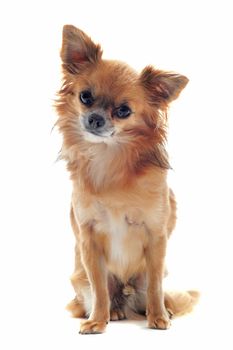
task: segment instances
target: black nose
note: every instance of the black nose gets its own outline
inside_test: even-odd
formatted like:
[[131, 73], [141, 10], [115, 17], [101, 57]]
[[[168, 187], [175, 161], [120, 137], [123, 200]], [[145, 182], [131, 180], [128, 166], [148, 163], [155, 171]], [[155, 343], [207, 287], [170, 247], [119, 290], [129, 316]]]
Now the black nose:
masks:
[[100, 128], [105, 125], [105, 120], [101, 115], [93, 113], [94, 114], [91, 114], [88, 118], [88, 124], [91, 129], [96, 129]]

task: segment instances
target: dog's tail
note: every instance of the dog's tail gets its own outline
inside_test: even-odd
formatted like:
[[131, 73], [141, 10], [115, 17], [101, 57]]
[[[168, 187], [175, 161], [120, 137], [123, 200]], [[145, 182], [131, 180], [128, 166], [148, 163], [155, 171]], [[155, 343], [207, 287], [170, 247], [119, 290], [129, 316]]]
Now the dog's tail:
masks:
[[[192, 311], [194, 306], [196, 305], [199, 299], [200, 295], [199, 291], [191, 291], [181, 292], [171, 291], [167, 292], [167, 290], [164, 295], [164, 303], [167, 310], [171, 319], [183, 315]], [[140, 320], [145, 319], [145, 314], [146, 310], [143, 310], [143, 307], [139, 308], [140, 302], [144, 305], [145, 300], [145, 293], [139, 294], [141, 293], [135, 293], [135, 289], [131, 288], [129, 293], [127, 293], [127, 301], [124, 307], [124, 312], [127, 319], [136, 320]], [[124, 295], [126, 293], [123, 291]], [[140, 308], [141, 312], [139, 313]]]
[[177, 292], [170, 291], [172, 292], [165, 292], [165, 298], [164, 303], [165, 301], [165, 306], [171, 317], [176, 317], [181, 316], [192, 311], [193, 308], [197, 303], [199, 299], [200, 295], [201, 294], [197, 291]]

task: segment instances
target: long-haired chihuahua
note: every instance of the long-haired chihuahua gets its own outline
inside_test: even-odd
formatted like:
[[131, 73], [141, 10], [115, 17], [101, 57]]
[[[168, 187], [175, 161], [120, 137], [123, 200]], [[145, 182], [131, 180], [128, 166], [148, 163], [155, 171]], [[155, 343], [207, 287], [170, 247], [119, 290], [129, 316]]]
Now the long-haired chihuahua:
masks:
[[80, 334], [103, 333], [109, 320], [132, 319], [147, 318], [149, 328], [168, 329], [171, 316], [182, 314], [191, 310], [198, 298], [198, 293], [193, 291], [181, 293], [163, 293], [162, 283], [165, 272], [165, 259], [167, 242], [176, 223], [176, 201], [173, 193], [167, 184], [167, 173], [170, 166], [165, 146], [166, 142], [167, 110], [170, 103], [177, 98], [189, 80], [185, 76], [156, 69], [148, 65], [139, 74], [126, 64], [118, 61], [102, 59], [102, 51], [100, 45], [95, 44], [84, 32], [71, 25], [65, 25], [63, 31], [63, 42], [61, 52], [63, 75], [63, 84], [59, 92], [56, 107], [59, 117], [57, 124], [63, 136], [61, 156], [66, 161], [73, 185], [71, 212], [71, 223], [76, 238], [75, 257], [75, 268], [71, 280], [76, 294], [74, 299], [68, 306], [74, 317], [87, 317], [81, 324]]

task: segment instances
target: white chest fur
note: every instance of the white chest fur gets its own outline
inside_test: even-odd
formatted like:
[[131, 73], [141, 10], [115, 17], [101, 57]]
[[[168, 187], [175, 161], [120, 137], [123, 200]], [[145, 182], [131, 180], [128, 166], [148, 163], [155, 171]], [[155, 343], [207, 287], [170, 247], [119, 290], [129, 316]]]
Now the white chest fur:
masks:
[[143, 221], [134, 219], [133, 216], [136, 216], [137, 212], [131, 209], [130, 213], [126, 210], [112, 210], [108, 208], [101, 208], [100, 212], [101, 216], [98, 221], [95, 227], [96, 232], [106, 233], [109, 244], [109, 249], [107, 253], [107, 263], [110, 271], [122, 278], [132, 273], [133, 270], [138, 268], [142, 261], [146, 233]]
[[81, 204], [76, 205], [76, 215], [79, 223], [94, 222], [94, 229], [97, 235], [105, 233], [108, 242], [106, 254], [108, 270], [117, 275], [123, 280], [130, 277], [138, 268], [141, 263], [142, 263], [144, 246], [146, 239], [146, 233], [142, 215], [138, 209], [130, 209], [121, 207], [119, 208], [112, 208], [98, 201], [93, 201], [88, 208], [83, 208]]
[[129, 233], [129, 228], [127, 223], [125, 219], [125, 217], [121, 216], [113, 217], [110, 213], [108, 216], [108, 220], [106, 230], [110, 244], [109, 260], [119, 264], [121, 265], [125, 265], [129, 259], [128, 254], [126, 250], [127, 240]]

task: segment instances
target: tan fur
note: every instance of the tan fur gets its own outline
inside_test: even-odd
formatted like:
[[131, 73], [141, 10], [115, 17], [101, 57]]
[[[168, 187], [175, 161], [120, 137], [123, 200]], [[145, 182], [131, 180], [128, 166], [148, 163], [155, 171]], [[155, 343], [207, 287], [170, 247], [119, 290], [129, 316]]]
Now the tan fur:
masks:
[[[167, 240], [175, 226], [176, 216], [176, 204], [173, 192], [168, 188], [166, 180], [167, 170], [170, 166], [165, 148], [167, 113], [168, 104], [177, 97], [188, 81], [184, 76], [156, 70], [147, 66], [140, 75], [125, 64], [117, 61], [101, 60], [102, 52], [99, 45], [95, 45], [88, 36], [74, 26], [64, 26], [62, 53], [64, 80], [56, 105], [59, 116], [57, 124], [63, 136], [63, 146], [61, 156], [66, 160], [73, 184], [73, 190], [71, 212], [71, 222], [76, 238], [75, 259], [75, 269], [71, 279], [76, 293], [75, 299], [67, 306], [75, 317], [90, 316], [81, 326], [80, 333], [100, 333], [104, 331], [108, 321], [130, 317], [134, 318], [146, 313], [149, 327], [166, 329], [170, 326], [169, 314], [179, 314], [189, 310], [194, 303], [195, 295], [189, 293], [183, 298], [163, 293], [162, 282], [165, 271], [164, 263]], [[88, 141], [80, 119], [87, 118], [89, 112], [104, 113], [105, 119], [114, 127], [114, 136], [95, 142]], [[95, 104], [91, 109], [82, 104], [79, 98], [80, 92], [90, 88], [95, 96]], [[129, 118], [121, 119], [114, 117], [114, 111], [118, 106], [127, 101], [133, 113]]]

